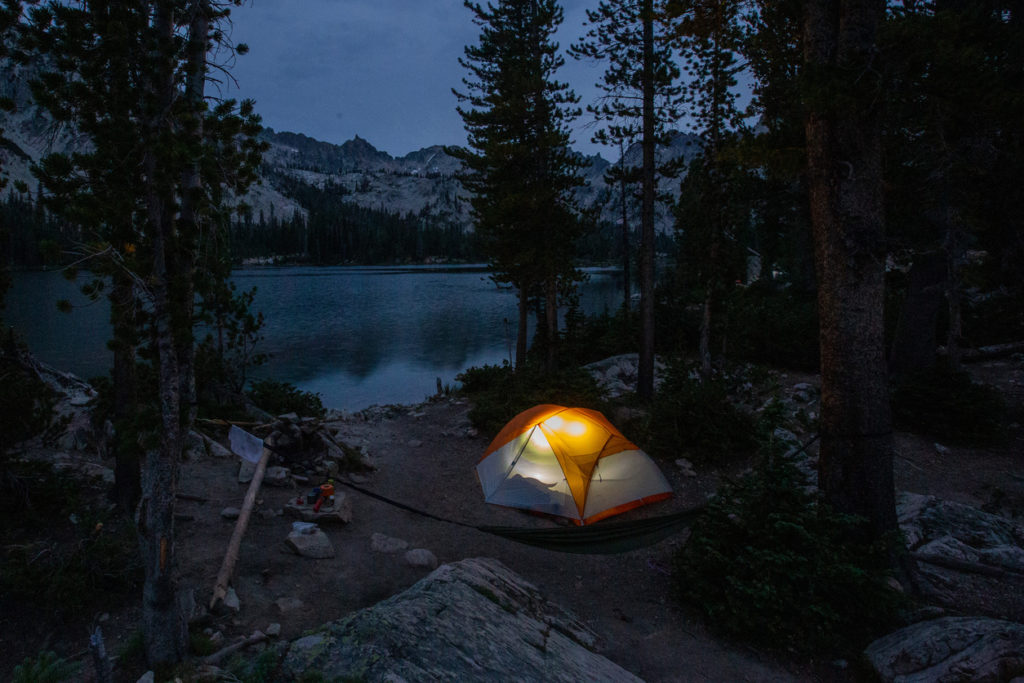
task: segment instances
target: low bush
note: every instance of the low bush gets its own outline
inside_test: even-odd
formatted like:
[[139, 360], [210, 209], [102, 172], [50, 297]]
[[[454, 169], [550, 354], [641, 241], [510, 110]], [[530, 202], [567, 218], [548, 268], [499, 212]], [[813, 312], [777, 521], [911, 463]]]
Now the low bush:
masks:
[[667, 368], [665, 377], [651, 406], [648, 425], [641, 432], [646, 450], [655, 457], [672, 460], [683, 455], [699, 461], [708, 462], [726, 457], [752, 453], [756, 448], [756, 423], [752, 417], [735, 406], [730, 400], [728, 382], [720, 377], [701, 381], [689, 366], [676, 362]]
[[814, 295], [776, 287], [767, 281], [754, 283], [747, 287], [736, 287], [730, 290], [724, 303], [723, 328], [721, 332], [725, 337], [729, 356], [735, 359], [805, 370], [817, 370], [819, 362], [818, 321]]
[[320, 394], [304, 391], [287, 382], [266, 379], [253, 382], [247, 393], [251, 400], [260, 408], [274, 415], [279, 415], [293, 412], [304, 417], [323, 417], [326, 413]]
[[892, 392], [892, 407], [894, 419], [898, 425], [910, 430], [923, 432], [933, 437], [961, 444], [988, 443], [998, 440], [1002, 433], [1006, 407], [999, 393], [991, 387], [972, 382], [967, 373], [938, 368], [909, 374], [896, 382]]
[[80, 664], [59, 657], [53, 651], [43, 651], [32, 657], [28, 657], [20, 664], [15, 667], [13, 672], [12, 683], [60, 683], [74, 679], [79, 674]]
[[833, 513], [806, 488], [806, 478], [791, 459], [776, 454], [766, 458], [753, 473], [723, 487], [694, 526], [689, 540], [676, 558], [674, 576], [679, 596], [697, 607], [717, 631], [760, 645], [803, 652], [853, 654], [894, 624], [903, 597], [887, 585], [887, 555], [884, 543], [872, 545], [857, 542], [858, 518]]
[[601, 393], [594, 380], [586, 371], [578, 368], [561, 368], [553, 372], [546, 371], [541, 365], [529, 363], [516, 371], [508, 365], [475, 367], [468, 369], [455, 378], [462, 383], [461, 392], [474, 403], [468, 416], [476, 428], [486, 435], [493, 436], [515, 415], [538, 404], [549, 403], [570, 406], [601, 409]]

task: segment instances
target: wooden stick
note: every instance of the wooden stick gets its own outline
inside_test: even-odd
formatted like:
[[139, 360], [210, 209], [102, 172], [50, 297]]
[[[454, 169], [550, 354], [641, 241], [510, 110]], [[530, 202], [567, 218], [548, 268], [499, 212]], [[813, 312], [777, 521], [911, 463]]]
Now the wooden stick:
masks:
[[264, 448], [244, 500], [234, 531], [227, 548], [223, 563], [217, 576], [210, 605], [211, 612], [226, 596], [228, 587], [238, 556], [241, 541], [247, 528], [258, 490], [260, 488], [271, 452], [268, 448]]
[[266, 641], [268, 638], [262, 631], [257, 631], [250, 636], [240, 641], [225, 647], [217, 652], [205, 657], [202, 661], [206, 664], [216, 665], [229, 655], [242, 649], [258, 643]]

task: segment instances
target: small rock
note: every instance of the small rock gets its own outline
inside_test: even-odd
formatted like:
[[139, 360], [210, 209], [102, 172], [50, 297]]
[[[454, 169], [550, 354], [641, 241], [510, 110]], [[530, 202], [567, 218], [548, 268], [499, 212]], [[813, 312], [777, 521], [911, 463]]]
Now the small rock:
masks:
[[238, 595], [233, 587], [229, 587], [223, 600], [224, 607], [232, 611], [236, 614], [240, 612], [240, 601]]
[[408, 547], [408, 543], [403, 540], [387, 536], [383, 534], [374, 532], [371, 537], [371, 549], [375, 552], [390, 554], [405, 551]]
[[264, 509], [259, 512], [260, 517], [265, 520], [269, 520], [275, 518], [277, 515], [277, 511], [270, 509]]
[[255, 473], [256, 464], [243, 459], [240, 464], [238, 475], [238, 482], [242, 484], [246, 484], [251, 482]]
[[431, 569], [436, 569], [438, 565], [438, 561], [435, 555], [430, 550], [419, 548], [407, 551], [404, 556], [405, 563], [412, 567], [419, 567]]
[[683, 476], [690, 477], [696, 477], [697, 474], [691, 462], [685, 458], [680, 458], [675, 461], [675, 463]]
[[281, 631], [281, 623], [270, 623], [265, 630], [266, 635], [272, 637], [276, 637], [280, 635]]
[[949, 448], [939, 443], [934, 443], [934, 448], [936, 452], [941, 455], [945, 455], [951, 452]]
[[328, 536], [322, 531], [316, 530], [313, 534], [291, 532], [287, 537], [286, 544], [295, 552], [301, 556], [313, 559], [326, 559], [335, 557], [335, 551]]
[[286, 598], [281, 598], [275, 601], [275, 604], [283, 615], [303, 608], [305, 603], [300, 599], [292, 597], [284, 597]]
[[479, 433], [477, 429], [472, 427], [467, 429], [465, 433], [467, 438], [473, 438], [478, 437]]
[[266, 469], [263, 483], [270, 486], [281, 487], [285, 487], [290, 485], [290, 469], [278, 466], [273, 466]]
[[407, 445], [412, 448], [418, 448], [423, 445], [423, 441], [418, 439], [412, 439], [407, 442]]
[[155, 673], [152, 671], [146, 671], [137, 681], [137, 683], [155, 683]]
[[299, 422], [299, 416], [294, 412], [287, 413], [277, 416], [277, 419], [286, 422]]
[[235, 520], [239, 518], [240, 512], [239, 508], [231, 507], [226, 507], [220, 512], [221, 517], [227, 520]]

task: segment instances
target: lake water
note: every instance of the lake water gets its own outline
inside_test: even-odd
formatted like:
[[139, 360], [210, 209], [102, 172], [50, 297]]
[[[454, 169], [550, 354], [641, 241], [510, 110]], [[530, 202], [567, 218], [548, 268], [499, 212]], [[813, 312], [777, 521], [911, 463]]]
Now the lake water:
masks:
[[[241, 291], [257, 287], [254, 305], [267, 319], [257, 351], [271, 355], [267, 363], [251, 372], [254, 377], [272, 377], [321, 394], [325, 406], [351, 410], [384, 403], [415, 403], [434, 393], [438, 376], [446, 384], [454, 383], [454, 376], [469, 366], [500, 363], [514, 351], [517, 314], [514, 292], [498, 289], [480, 267], [266, 267], [236, 270], [232, 277]], [[19, 272], [7, 297], [4, 319], [20, 331], [40, 360], [86, 377], [107, 374], [110, 362], [106, 341], [110, 335], [106, 301], [91, 303], [78, 292], [77, 286], [55, 272]], [[615, 310], [621, 302], [621, 274], [591, 269], [581, 292], [581, 306], [588, 314]], [[75, 309], [68, 315], [55, 310], [58, 299], [70, 299]]]

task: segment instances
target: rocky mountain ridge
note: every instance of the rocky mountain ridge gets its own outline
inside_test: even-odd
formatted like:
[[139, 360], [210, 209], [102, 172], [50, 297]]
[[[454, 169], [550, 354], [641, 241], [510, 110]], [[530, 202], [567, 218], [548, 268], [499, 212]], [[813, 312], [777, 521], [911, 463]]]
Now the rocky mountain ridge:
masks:
[[[303, 134], [266, 128], [260, 135], [268, 144], [259, 181], [242, 200], [252, 208], [252, 215], [288, 219], [297, 214], [307, 216], [308, 208], [295, 199], [287, 186], [297, 180], [316, 187], [336, 189], [360, 207], [406, 215], [425, 215], [472, 229], [469, 196], [456, 178], [463, 165], [440, 145], [429, 146], [395, 158], [358, 136], [339, 144], [321, 141]], [[7, 193], [26, 186], [34, 194], [39, 184], [31, 172], [31, 166], [49, 153], [87, 150], [91, 144], [66, 126], [58, 123], [32, 101], [29, 85], [39, 66], [4, 63], [0, 81], [0, 97], [11, 98], [16, 107], [13, 113], [0, 113], [0, 127], [6, 140], [0, 147], [0, 167], [10, 180]], [[613, 163], [598, 155], [587, 157], [582, 173], [586, 184], [577, 190], [578, 205], [593, 219], [616, 224], [621, 221], [621, 198], [618, 187], [609, 187], [603, 175]], [[687, 164], [700, 149], [698, 137], [676, 132], [668, 145], [658, 149], [659, 163], [682, 157]], [[659, 205], [656, 222], [659, 231], [669, 231], [674, 223], [669, 209]], [[662, 179], [658, 191], [676, 197], [679, 191], [679, 179]], [[629, 222], [639, 224], [639, 197], [627, 198]], [[635, 143], [624, 152], [627, 166], [639, 165], [640, 145]]]

